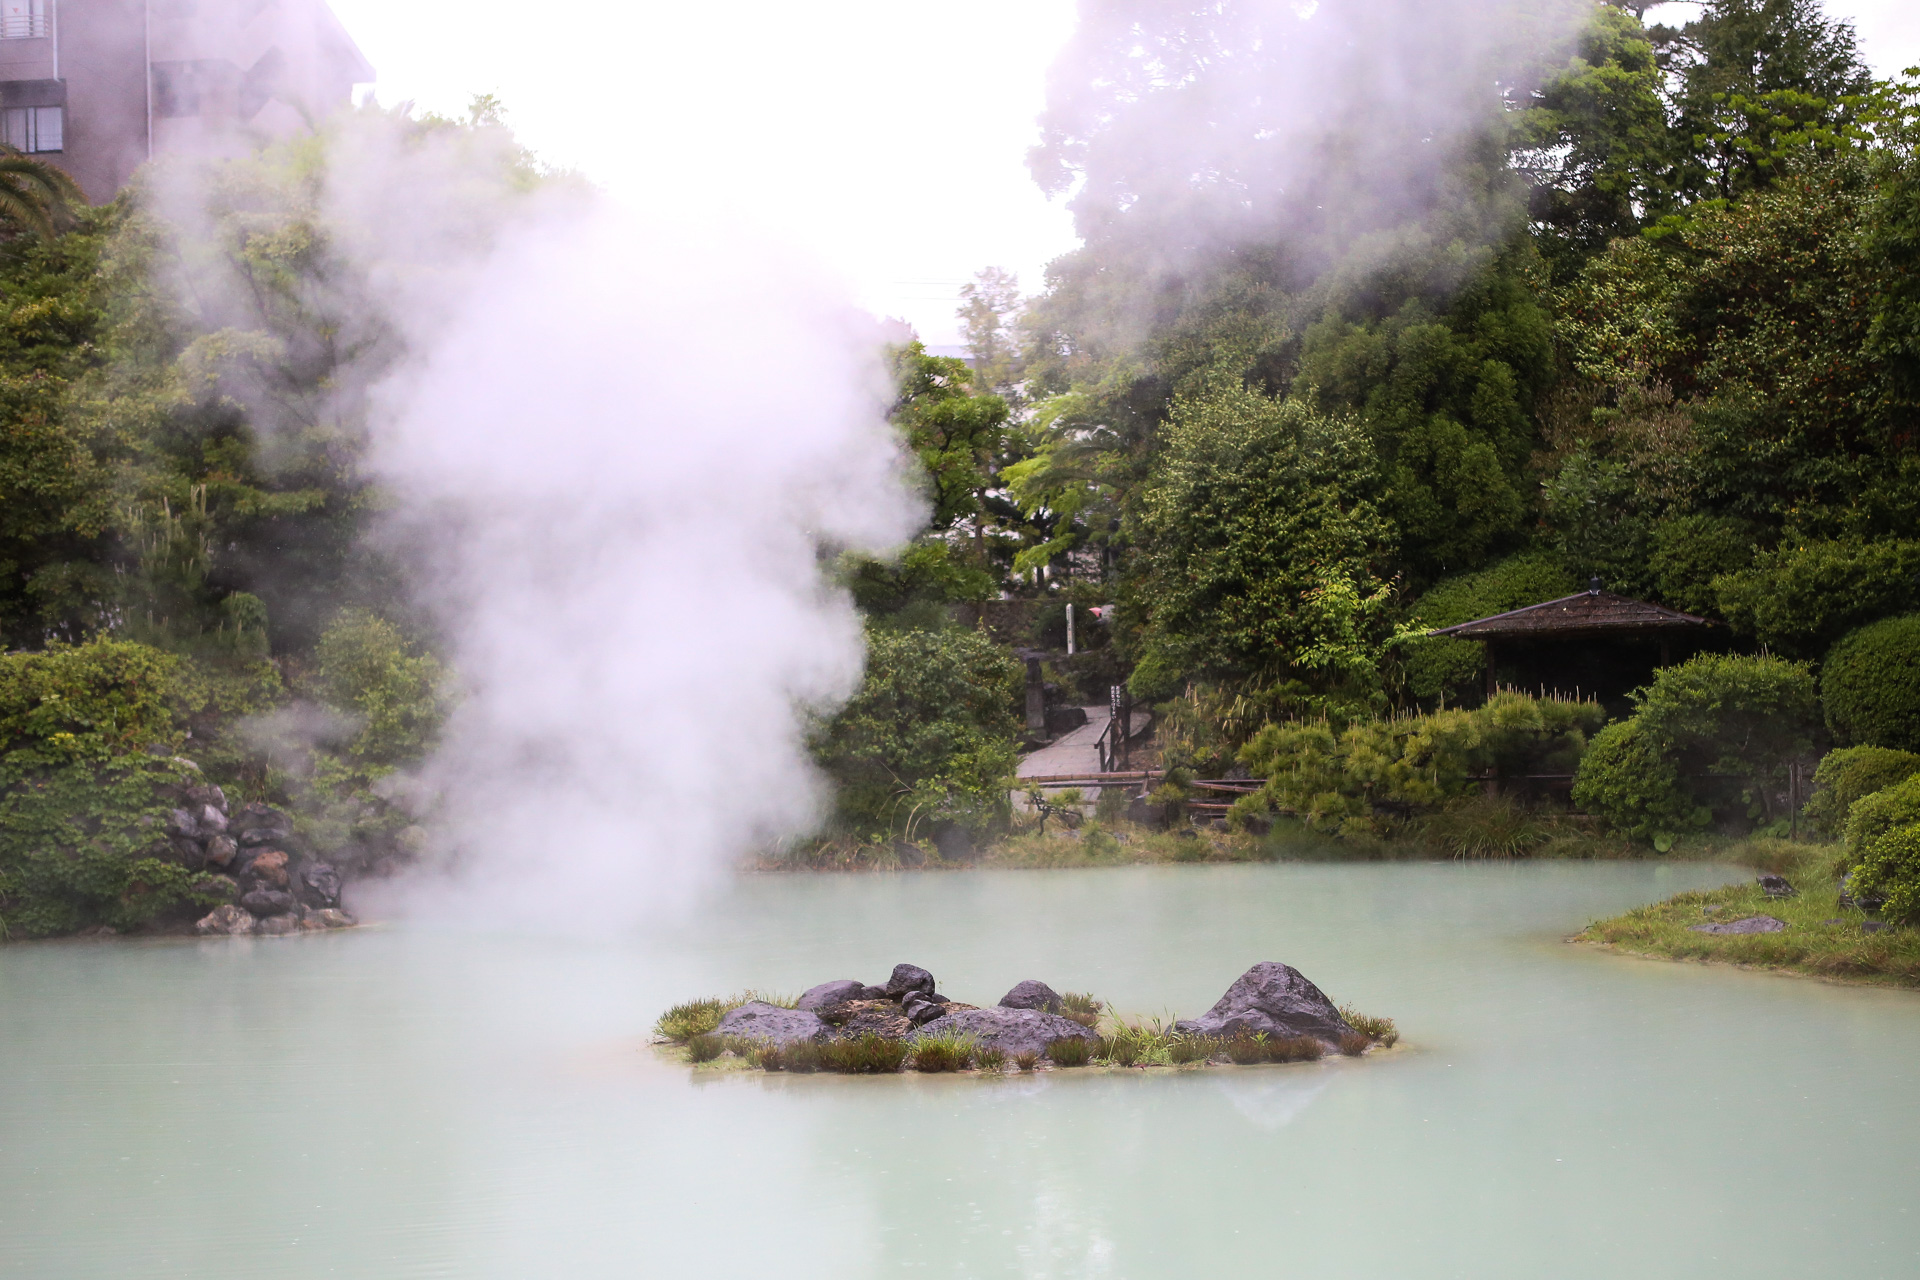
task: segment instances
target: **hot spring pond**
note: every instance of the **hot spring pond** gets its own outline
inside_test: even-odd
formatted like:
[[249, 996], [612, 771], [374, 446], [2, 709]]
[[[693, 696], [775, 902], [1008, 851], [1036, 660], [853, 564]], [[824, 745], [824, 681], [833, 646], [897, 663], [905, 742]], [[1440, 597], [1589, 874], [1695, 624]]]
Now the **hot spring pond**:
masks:
[[[0, 1276], [53, 1277], [779, 1277], [1320, 1275], [1350, 1277], [1890, 1277], [1920, 1274], [1920, 995], [1614, 956], [1559, 941], [1597, 916], [1746, 873], [1698, 865], [1262, 866], [749, 879], [676, 934], [609, 944], [404, 928], [289, 939], [35, 945], [0, 949]], [[690, 1072], [644, 1047], [656, 1012], [690, 994], [852, 977], [878, 982], [901, 959], [927, 966], [954, 997], [988, 1004], [1021, 977], [1098, 994], [1133, 1014], [1196, 1013], [1256, 959], [1292, 962], [1339, 1001], [1396, 1018], [1406, 1045], [1381, 1058], [1173, 1073], [853, 1077]]]

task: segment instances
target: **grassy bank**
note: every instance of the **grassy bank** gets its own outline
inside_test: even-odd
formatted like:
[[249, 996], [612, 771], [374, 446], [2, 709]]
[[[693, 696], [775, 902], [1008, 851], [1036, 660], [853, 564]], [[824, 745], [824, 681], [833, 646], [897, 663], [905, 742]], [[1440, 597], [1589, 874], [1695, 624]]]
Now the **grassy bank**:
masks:
[[1478, 829], [1462, 830], [1463, 824], [1414, 826], [1392, 836], [1337, 837], [1307, 829], [1304, 824], [1284, 819], [1263, 834], [1192, 828], [1164, 832], [1126, 822], [1092, 822], [1071, 833], [1051, 822], [1046, 832], [1028, 831], [1003, 838], [968, 858], [943, 858], [931, 842], [878, 845], [826, 845], [786, 858], [767, 859], [756, 865], [762, 871], [852, 871], [1092, 868], [1163, 864], [1221, 864], [1282, 862], [1477, 861], [1497, 859], [1723, 861], [1775, 872], [1798, 862], [1807, 846], [1779, 840], [1704, 835], [1682, 838], [1664, 855], [1649, 846], [1568, 822], [1544, 822], [1539, 837], [1513, 848], [1485, 838]]
[[[1808, 845], [1776, 840], [1750, 842], [1750, 863], [1786, 876], [1799, 892], [1790, 898], [1769, 898], [1756, 882], [1744, 882], [1706, 891], [1690, 892], [1592, 924], [1574, 939], [1631, 953], [1677, 960], [1732, 964], [1830, 979], [1920, 988], [1920, 931], [1904, 928], [1871, 928], [1874, 923], [1865, 912], [1840, 906], [1837, 887], [1842, 855], [1837, 845]], [[1765, 914], [1785, 922], [1787, 929], [1777, 933], [1718, 935], [1694, 931], [1696, 926]]]

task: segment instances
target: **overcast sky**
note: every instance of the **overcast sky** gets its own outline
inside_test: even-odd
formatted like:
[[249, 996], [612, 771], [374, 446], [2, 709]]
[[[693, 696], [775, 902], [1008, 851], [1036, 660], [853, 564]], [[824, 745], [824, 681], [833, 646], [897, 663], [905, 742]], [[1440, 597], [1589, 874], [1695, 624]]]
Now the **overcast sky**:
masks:
[[[574, 167], [627, 200], [654, 201], [767, 227], [842, 277], [854, 299], [877, 314], [906, 317], [930, 343], [955, 343], [955, 292], [982, 265], [1012, 267], [1029, 291], [1038, 289], [1043, 263], [1075, 243], [1067, 214], [1035, 189], [1025, 167], [1049, 63], [1072, 29], [1074, 0], [836, 0], [810, 5], [778, 0], [666, 4], [655, 0], [585, 0], [553, 7], [484, 0], [331, 0], [378, 71], [378, 98], [455, 112], [479, 91], [499, 94], [523, 140], [551, 162]], [[1883, 74], [1920, 61], [1920, 4], [1912, 0], [1845, 0], [1830, 9], [1856, 19], [1866, 56]], [[1671, 3], [1648, 16], [1680, 21], [1689, 6]]]

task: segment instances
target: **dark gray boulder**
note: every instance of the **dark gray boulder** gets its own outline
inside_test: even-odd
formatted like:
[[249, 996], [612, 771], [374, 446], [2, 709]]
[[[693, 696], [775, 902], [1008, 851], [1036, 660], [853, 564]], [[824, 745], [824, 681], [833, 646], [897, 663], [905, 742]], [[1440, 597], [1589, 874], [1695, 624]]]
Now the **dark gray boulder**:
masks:
[[258, 921], [254, 930], [257, 935], [270, 936], [287, 936], [301, 931], [300, 921], [292, 915], [275, 915]]
[[937, 1001], [920, 993], [912, 993], [903, 1002], [901, 1008], [904, 1015], [916, 1027], [923, 1026], [946, 1015], [946, 1002], [942, 1000]]
[[244, 847], [280, 844], [290, 839], [293, 832], [292, 819], [283, 812], [258, 802], [251, 802], [229, 817], [228, 832]]
[[926, 970], [910, 964], [903, 963], [895, 966], [885, 986], [885, 992], [889, 998], [900, 999], [910, 992], [915, 991], [934, 992], [936, 985], [934, 977]]
[[866, 989], [862, 983], [854, 980], [836, 980], [814, 986], [802, 994], [797, 1003], [798, 1009], [816, 1012], [828, 1006], [861, 998]]
[[887, 1000], [891, 998], [885, 986], [865, 986], [858, 996], [851, 998], [867, 1001]]
[[1045, 983], [1038, 980], [1025, 980], [1015, 985], [998, 1003], [1000, 1007], [1015, 1009], [1035, 1009], [1058, 1015], [1062, 1008], [1061, 996]]
[[337, 909], [326, 908], [311, 913], [307, 919], [316, 922], [322, 927], [329, 929], [353, 927], [356, 923], [355, 919], [347, 913]]
[[202, 836], [222, 835], [227, 831], [228, 821], [224, 813], [210, 804], [204, 804], [199, 806], [195, 812], [195, 821]]
[[1168, 826], [1168, 806], [1150, 800], [1142, 793], [1130, 799], [1125, 818], [1130, 822], [1153, 829], [1161, 829]]
[[1797, 896], [1797, 890], [1782, 876], [1770, 873], [1763, 873], [1756, 879], [1768, 898], [1776, 899]]
[[1044, 1054], [1048, 1046], [1056, 1040], [1068, 1038], [1096, 1041], [1097, 1037], [1091, 1030], [1066, 1018], [1039, 1010], [992, 1008], [988, 1009], [960, 1009], [949, 1012], [909, 1039], [929, 1034], [969, 1036], [982, 1048], [998, 1048], [1010, 1057], [1025, 1053]]
[[308, 905], [319, 908], [338, 907], [342, 890], [342, 880], [334, 868], [326, 863], [310, 863], [301, 868], [295, 881], [297, 896]]
[[830, 1037], [830, 1027], [813, 1011], [784, 1008], [759, 1001], [751, 1001], [728, 1012], [716, 1028], [715, 1034], [780, 1044], [802, 1041], [823, 1041]]
[[293, 894], [283, 890], [261, 887], [250, 890], [241, 897], [240, 906], [257, 917], [266, 917], [284, 914], [292, 910], [294, 906]]
[[1222, 1036], [1266, 1034], [1269, 1038], [1311, 1036], [1336, 1045], [1340, 1036], [1353, 1030], [1330, 1000], [1312, 982], [1290, 966], [1276, 962], [1260, 962], [1241, 975], [1207, 1013], [1197, 1018], [1175, 1022], [1174, 1029], [1184, 1034]]
[[1776, 918], [1765, 915], [1756, 915], [1730, 921], [1691, 926], [1691, 931], [1714, 935], [1743, 935], [1780, 932], [1787, 928], [1786, 923]]
[[235, 842], [227, 835], [215, 835], [204, 842], [204, 860], [206, 864], [222, 869], [229, 867], [232, 863], [238, 850]]

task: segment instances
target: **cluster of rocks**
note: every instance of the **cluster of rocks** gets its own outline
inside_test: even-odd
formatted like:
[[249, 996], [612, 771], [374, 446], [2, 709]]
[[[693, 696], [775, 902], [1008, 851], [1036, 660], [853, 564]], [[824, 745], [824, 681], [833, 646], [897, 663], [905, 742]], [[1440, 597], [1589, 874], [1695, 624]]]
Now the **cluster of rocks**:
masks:
[[757, 1001], [734, 1008], [720, 1022], [715, 1034], [785, 1044], [800, 1041], [822, 1042], [874, 1034], [906, 1041], [933, 1034], [969, 1035], [981, 1048], [997, 1048], [1012, 1057], [1024, 1053], [1043, 1054], [1054, 1041], [1071, 1038], [1093, 1041], [1098, 1039], [1089, 1027], [1061, 1015], [1061, 998], [1042, 982], [1021, 982], [993, 1009], [957, 1002], [939, 992], [932, 974], [918, 965], [896, 964], [885, 985], [873, 986], [849, 978], [820, 984], [805, 992], [792, 1010]]
[[[1098, 1040], [1091, 1028], [1064, 1015], [1062, 997], [1043, 981], [1028, 980], [1018, 983], [991, 1009], [956, 1002], [938, 992], [932, 974], [916, 965], [898, 964], [883, 987], [848, 979], [824, 983], [807, 990], [791, 1010], [756, 1000], [737, 1007], [722, 1017], [715, 1034], [784, 1045], [798, 1041], [822, 1042], [871, 1034], [910, 1040], [935, 1033], [969, 1036], [982, 1048], [998, 1049], [1007, 1055], [1042, 1054], [1058, 1039]], [[1204, 1016], [1175, 1023], [1175, 1030], [1185, 1034], [1215, 1036], [1313, 1037], [1333, 1048], [1354, 1031], [1335, 1005], [1310, 981], [1289, 965], [1262, 961], [1243, 974]]]
[[195, 924], [201, 935], [283, 935], [309, 930], [348, 927], [356, 922], [341, 908], [342, 878], [331, 864], [301, 855], [295, 842], [292, 821], [284, 812], [255, 801], [232, 811], [221, 787], [208, 784], [182, 787], [172, 798], [178, 803], [168, 815], [166, 837], [171, 858], [192, 870], [208, 872], [231, 880], [233, 901], [219, 906]]

